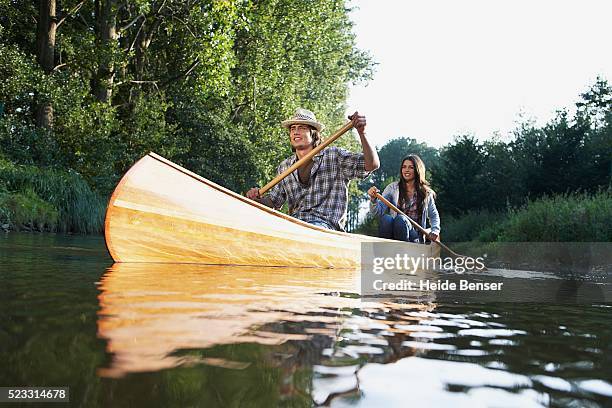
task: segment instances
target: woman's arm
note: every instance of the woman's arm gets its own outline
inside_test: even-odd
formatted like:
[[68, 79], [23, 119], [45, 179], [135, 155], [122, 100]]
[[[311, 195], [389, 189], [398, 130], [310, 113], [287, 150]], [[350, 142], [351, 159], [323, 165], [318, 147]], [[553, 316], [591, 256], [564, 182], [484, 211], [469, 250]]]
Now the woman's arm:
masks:
[[[391, 210], [383, 203], [376, 199], [374, 201], [370, 200], [370, 209], [371, 213], [375, 216], [381, 216], [385, 214]], [[396, 205], [394, 194], [394, 185], [397, 183], [390, 183], [384, 190], [382, 194], [383, 197], [395, 205]]]
[[431, 233], [438, 236], [440, 233], [440, 219], [433, 195], [430, 193], [428, 202], [427, 213], [431, 226]]
[[370, 207], [370, 212], [375, 216], [382, 216], [384, 213], [384, 208], [381, 208], [381, 204], [375, 196], [374, 193], [379, 191], [378, 190], [375, 186], [372, 186], [368, 191], [369, 196], [370, 194], [370, 199], [369, 203]]

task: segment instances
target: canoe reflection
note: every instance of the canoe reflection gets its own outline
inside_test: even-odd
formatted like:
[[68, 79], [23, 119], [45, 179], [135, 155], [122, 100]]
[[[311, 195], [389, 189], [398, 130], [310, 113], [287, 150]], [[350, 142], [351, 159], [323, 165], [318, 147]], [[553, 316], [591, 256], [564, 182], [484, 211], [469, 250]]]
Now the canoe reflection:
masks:
[[[337, 295], [341, 293], [359, 293], [359, 274], [351, 270], [332, 270], [192, 265], [132, 264], [114, 264], [100, 280], [98, 335], [108, 340], [107, 351], [113, 354], [112, 367], [99, 371], [102, 376], [116, 376], [131, 372], [158, 370], [186, 363], [183, 358], [171, 355], [177, 350], [209, 347], [217, 344], [240, 343], [280, 344], [288, 340], [307, 339], [311, 333], [295, 334], [264, 330], [261, 326], [275, 322], [315, 321], [321, 323], [320, 328], [312, 330], [320, 334], [335, 335], [341, 315], [328, 313], [337, 309], [355, 307], [359, 302], [358, 298]], [[204, 361], [209, 364], [232, 365], [232, 362]]]
[[[107, 352], [113, 357], [107, 367], [99, 369], [98, 374], [104, 377], [121, 377], [129, 373], [157, 371], [185, 365], [200, 364], [238, 370], [247, 369], [252, 364], [272, 365], [278, 368], [283, 378], [291, 378], [297, 370], [306, 367], [311, 379], [310, 394], [315, 402], [322, 403], [336, 396], [358, 392], [357, 373], [365, 355], [368, 361], [387, 363], [414, 354], [414, 348], [403, 345], [413, 331], [421, 331], [420, 322], [429, 318], [425, 312], [434, 309], [432, 304], [404, 304], [365, 301], [359, 297], [360, 281], [359, 271], [321, 269], [218, 266], [179, 264], [114, 264], [100, 280], [98, 335], [107, 341]], [[202, 350], [240, 343], [258, 344], [267, 350], [257, 361], [238, 358], [231, 352], [212, 355]], [[296, 390], [292, 381], [282, 380], [279, 386], [280, 395], [304, 394], [304, 390]], [[342, 354], [340, 366], [326, 366], [326, 359]]]

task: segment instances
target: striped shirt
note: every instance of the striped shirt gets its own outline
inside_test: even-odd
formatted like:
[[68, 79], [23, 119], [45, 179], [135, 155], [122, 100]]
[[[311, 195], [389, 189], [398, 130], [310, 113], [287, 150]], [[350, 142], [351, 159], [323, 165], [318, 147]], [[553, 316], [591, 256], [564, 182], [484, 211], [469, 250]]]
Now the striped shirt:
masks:
[[[313, 164], [310, 173], [310, 178], [307, 184], [301, 183], [298, 176], [298, 169], [294, 171], [269, 191], [268, 196], [271, 200], [274, 207], [278, 209], [287, 201], [290, 215], [306, 222], [317, 221], [323, 221], [335, 229], [343, 231], [346, 222], [348, 203], [348, 186], [351, 179], [368, 177], [369, 173], [365, 169], [365, 161], [363, 153], [353, 153], [339, 147], [329, 147], [312, 157]], [[293, 155], [282, 162], [277, 169], [278, 174], [282, 173], [297, 161], [297, 156]]]

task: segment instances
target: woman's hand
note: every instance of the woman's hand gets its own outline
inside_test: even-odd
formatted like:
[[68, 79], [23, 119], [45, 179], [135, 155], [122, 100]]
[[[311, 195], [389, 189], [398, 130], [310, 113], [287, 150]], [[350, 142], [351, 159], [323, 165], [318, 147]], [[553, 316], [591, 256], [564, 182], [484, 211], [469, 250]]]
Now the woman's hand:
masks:
[[432, 242], [437, 241], [439, 236], [437, 236], [439, 235], [434, 233], [430, 233], [429, 232], [428, 237]]
[[379, 191], [376, 186], [373, 186], [369, 188], [367, 192], [370, 197], [371, 201], [374, 202], [376, 201], [376, 193], [380, 192]]

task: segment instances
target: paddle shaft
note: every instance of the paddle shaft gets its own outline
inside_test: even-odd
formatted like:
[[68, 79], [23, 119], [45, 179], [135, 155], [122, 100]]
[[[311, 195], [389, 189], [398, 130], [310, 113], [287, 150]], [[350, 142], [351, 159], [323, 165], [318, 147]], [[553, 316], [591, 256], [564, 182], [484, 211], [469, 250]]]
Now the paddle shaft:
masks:
[[342, 128], [337, 131], [330, 137], [299, 160], [283, 172], [275, 177], [275, 178], [263, 187], [259, 189], [260, 197], [272, 188], [295, 170], [300, 167], [306, 163], [315, 155], [332, 143], [341, 136], [353, 127], [352, 121], [345, 124]]
[[[423, 234], [428, 235], [428, 232], [416, 222], [409, 217], [403, 212], [398, 208], [386, 199], [379, 193], [375, 193], [375, 196], [387, 206], [398, 214], [404, 215], [415, 228]], [[438, 240], [432, 241], [439, 245], [453, 255], [457, 257], [465, 258], [465, 256], [458, 254], [437, 239]]]

